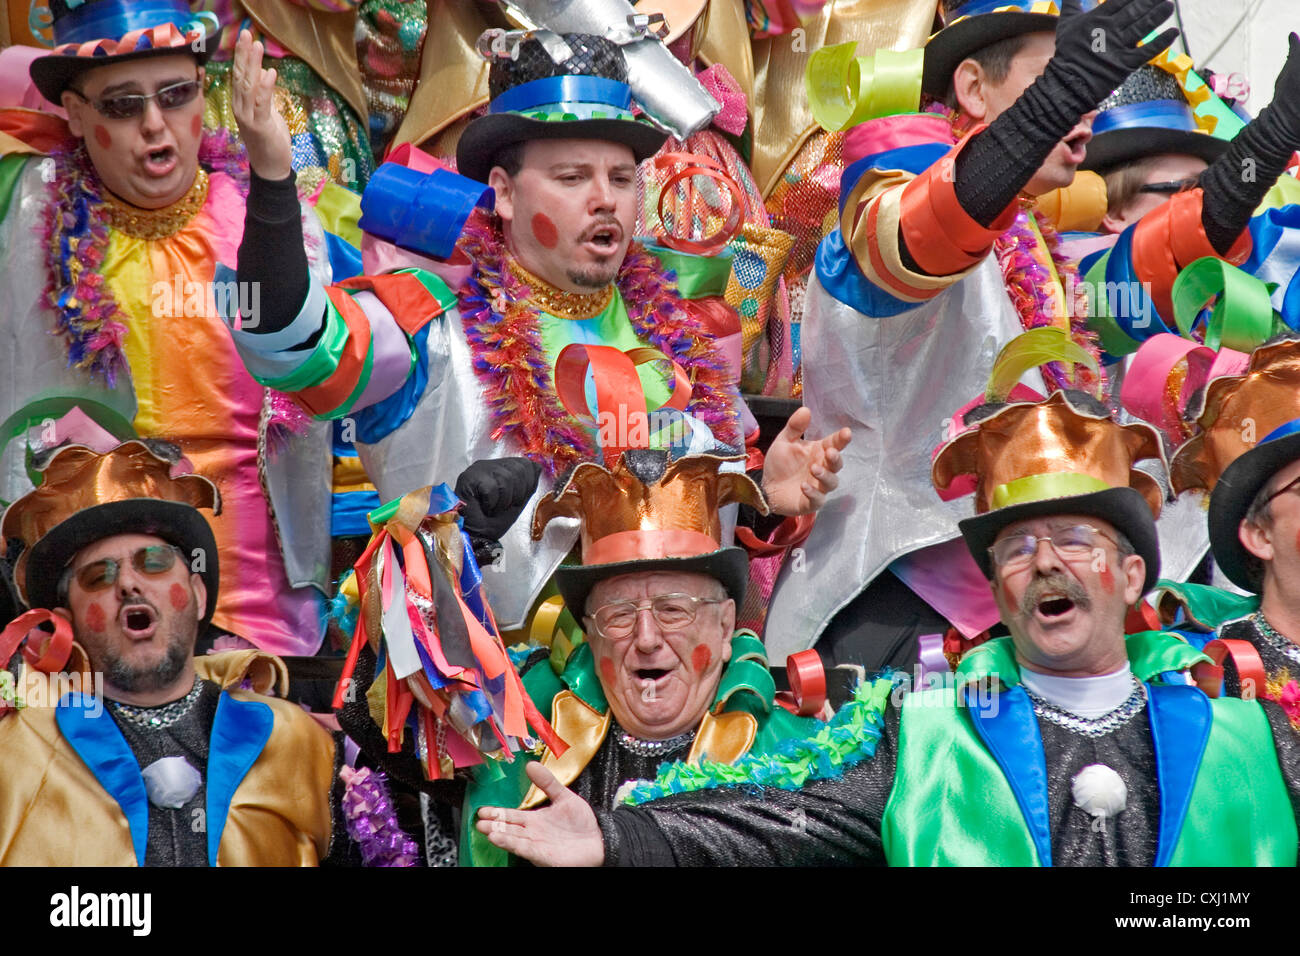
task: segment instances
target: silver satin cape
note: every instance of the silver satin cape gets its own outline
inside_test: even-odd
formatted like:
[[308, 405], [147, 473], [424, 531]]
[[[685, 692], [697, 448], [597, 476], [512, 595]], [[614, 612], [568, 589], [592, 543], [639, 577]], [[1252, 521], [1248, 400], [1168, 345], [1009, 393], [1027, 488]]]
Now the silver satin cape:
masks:
[[[933, 452], [949, 437], [949, 416], [984, 391], [997, 351], [1024, 329], [1005, 289], [996, 257], [989, 255], [970, 275], [925, 303], [894, 316], [872, 317], [832, 297], [813, 274], [810, 280], [802, 329], [805, 404], [813, 411], [809, 437], [821, 437], [846, 426], [852, 431], [837, 489], [828, 498], [797, 560], [788, 559], [773, 593], [764, 636], [770, 660], [779, 665], [790, 654], [813, 647], [831, 619], [897, 559], [912, 552], [960, 537], [957, 521], [973, 514], [972, 496], [941, 502], [929, 476]], [[1186, 496], [1165, 508], [1158, 523], [1164, 576], [1184, 580], [1206, 553], [1209, 538], [1200, 502]], [[1041, 393], [1046, 389], [1037, 368], [1023, 376], [1025, 384]]]

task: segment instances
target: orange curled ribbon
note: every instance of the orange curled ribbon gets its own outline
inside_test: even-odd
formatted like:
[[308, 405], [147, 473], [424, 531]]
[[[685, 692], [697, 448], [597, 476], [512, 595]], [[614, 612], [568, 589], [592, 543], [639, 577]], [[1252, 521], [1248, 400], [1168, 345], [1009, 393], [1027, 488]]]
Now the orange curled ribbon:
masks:
[[[689, 180], [698, 175], [711, 179], [727, 190], [730, 196], [730, 206], [722, 227], [703, 239], [693, 240], [671, 236], [665, 232], [655, 238], [660, 244], [677, 251], [709, 257], [717, 254], [738, 235], [743, 224], [743, 210], [744, 196], [739, 186], [719, 163], [707, 157], [687, 152], [671, 152], [654, 158], [655, 174], [666, 171], [678, 164], [685, 164], [683, 168], [672, 174], [663, 185], [660, 192], [657, 209], [660, 222], [667, 230], [664, 203], [679, 182], [687, 181], [689, 191], [699, 194], [689, 186]], [[694, 205], [688, 192], [687, 210]], [[712, 212], [712, 207], [705, 204]]]
[[[613, 347], [576, 343], [565, 346], [557, 359], [554, 378], [557, 395], [566, 411], [581, 423], [605, 435], [604, 421], [599, 421], [588, 405], [586, 395], [586, 373], [589, 366], [592, 370], [596, 389], [597, 406], [602, 420], [612, 414], [616, 419], [611, 441], [600, 441], [607, 466], [613, 468], [622, 452], [629, 447], [648, 447], [649, 425], [645, 395], [636, 367], [651, 361], [670, 361], [661, 351], [648, 347], [638, 347], [625, 352]], [[692, 393], [692, 387], [684, 370], [678, 363], [672, 362], [674, 382], [670, 398], [660, 407], [685, 411]]]

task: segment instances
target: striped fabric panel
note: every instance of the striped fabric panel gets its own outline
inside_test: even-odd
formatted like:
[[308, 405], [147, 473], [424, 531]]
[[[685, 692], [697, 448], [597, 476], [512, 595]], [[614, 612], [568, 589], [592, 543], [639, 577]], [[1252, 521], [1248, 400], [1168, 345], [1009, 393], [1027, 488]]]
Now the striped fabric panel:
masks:
[[366, 314], [347, 292], [336, 287], [326, 289], [332, 311], [342, 320], [347, 330], [347, 338], [333, 371], [317, 384], [297, 390], [294, 398], [309, 414], [322, 419], [341, 417], [351, 409], [351, 404], [364, 390], [368, 383], [373, 362], [371, 326]]

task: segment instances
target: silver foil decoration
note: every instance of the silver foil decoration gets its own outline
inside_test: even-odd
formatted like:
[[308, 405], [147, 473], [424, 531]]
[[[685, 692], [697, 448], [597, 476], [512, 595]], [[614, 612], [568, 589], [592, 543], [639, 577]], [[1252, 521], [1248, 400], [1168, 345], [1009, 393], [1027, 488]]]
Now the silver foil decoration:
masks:
[[644, 33], [649, 25], [644, 14], [637, 14], [628, 0], [500, 0], [509, 12], [528, 27], [545, 29], [560, 33], [583, 33], [605, 37], [621, 45], [627, 62], [630, 88], [648, 120], [680, 140], [704, 129], [721, 110], [721, 106], [703, 87], [688, 68], [673, 56], [659, 38]]

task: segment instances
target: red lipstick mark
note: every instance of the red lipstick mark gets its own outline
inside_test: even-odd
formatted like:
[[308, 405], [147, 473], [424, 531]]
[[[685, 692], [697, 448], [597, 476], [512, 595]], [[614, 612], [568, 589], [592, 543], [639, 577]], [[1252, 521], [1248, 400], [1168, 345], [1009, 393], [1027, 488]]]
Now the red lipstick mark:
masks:
[[100, 124], [95, 124], [93, 131], [94, 137], [99, 146], [105, 149], [111, 149], [113, 144], [112, 138], [108, 130]]
[[543, 213], [539, 212], [532, 217], [531, 224], [533, 235], [539, 244], [548, 249], [554, 249], [558, 242], [558, 231], [554, 222]]
[[599, 666], [601, 675], [605, 679], [607, 686], [613, 686], [615, 679], [615, 669], [614, 664], [611, 658], [607, 656], [603, 656], [600, 660]]
[[191, 125], [191, 132], [192, 136], [197, 137], [202, 133], [202, 115], [196, 115], [192, 118]]
[[172, 608], [178, 611], [184, 610], [188, 606], [190, 599], [190, 595], [184, 586], [179, 583], [173, 583], [169, 591], [169, 598]]
[[106, 614], [102, 606], [97, 603], [93, 602], [88, 607], [86, 613], [86, 622], [88, 627], [93, 631], [97, 633], [103, 633], [106, 626]]
[[1107, 594], [1113, 594], [1115, 585], [1114, 576], [1109, 566], [1104, 566], [1099, 573], [1100, 580], [1103, 588]]
[[694, 648], [691, 657], [692, 665], [696, 673], [702, 673], [711, 665], [713, 657], [710, 648], [705, 645], [699, 645]]

